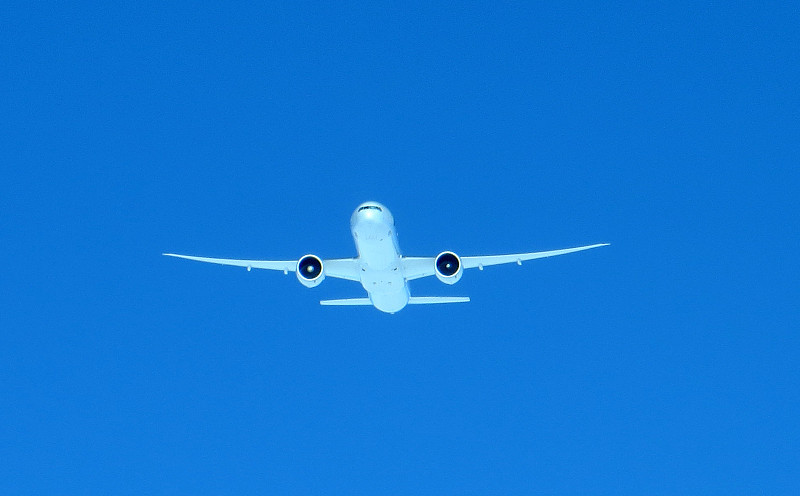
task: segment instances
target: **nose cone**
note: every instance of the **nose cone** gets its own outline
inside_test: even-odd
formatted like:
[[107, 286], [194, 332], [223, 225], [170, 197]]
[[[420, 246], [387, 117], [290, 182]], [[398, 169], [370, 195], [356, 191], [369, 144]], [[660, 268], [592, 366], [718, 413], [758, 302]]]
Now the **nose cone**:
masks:
[[394, 225], [394, 220], [390, 211], [384, 206], [377, 202], [371, 201], [363, 203], [356, 208], [351, 218], [351, 227], [360, 224], [375, 224]]

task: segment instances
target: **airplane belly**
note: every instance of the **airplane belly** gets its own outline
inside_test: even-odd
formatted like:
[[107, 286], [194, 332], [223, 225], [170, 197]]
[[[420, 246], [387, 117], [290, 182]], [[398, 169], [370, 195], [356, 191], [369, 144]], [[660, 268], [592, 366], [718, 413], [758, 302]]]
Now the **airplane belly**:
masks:
[[367, 292], [371, 294], [391, 294], [406, 290], [406, 284], [403, 276], [399, 268], [399, 263], [398, 266], [393, 267], [383, 270], [373, 270], [369, 268], [362, 268], [361, 277], [362, 285]]
[[384, 269], [397, 262], [399, 255], [397, 248], [396, 239], [393, 232], [392, 227], [382, 224], [358, 224], [354, 230], [353, 234], [357, 250], [362, 263], [373, 269]]
[[393, 222], [385, 222], [379, 219], [360, 221], [356, 218], [356, 222], [352, 224], [352, 231], [359, 257], [360, 265], [360, 278], [362, 285], [369, 295], [370, 300], [377, 309], [389, 313], [394, 313], [405, 307], [408, 303], [410, 295], [401, 267], [399, 250]]
[[358, 243], [358, 248], [359, 256], [363, 264], [367, 265], [371, 268], [380, 270], [388, 267], [394, 263], [399, 258], [391, 242], [384, 240], [363, 240]]
[[373, 305], [379, 310], [388, 313], [394, 313], [403, 309], [408, 304], [409, 298], [409, 294], [407, 290], [402, 290], [394, 293], [382, 294], [376, 294], [370, 293], [370, 299]]
[[409, 300], [409, 290], [399, 265], [399, 256], [393, 263], [389, 264], [386, 268], [378, 270], [374, 269], [367, 265], [362, 266], [361, 277], [362, 285], [369, 295], [370, 299], [375, 307], [380, 310], [385, 312], [392, 313], [399, 311], [406, 306]]

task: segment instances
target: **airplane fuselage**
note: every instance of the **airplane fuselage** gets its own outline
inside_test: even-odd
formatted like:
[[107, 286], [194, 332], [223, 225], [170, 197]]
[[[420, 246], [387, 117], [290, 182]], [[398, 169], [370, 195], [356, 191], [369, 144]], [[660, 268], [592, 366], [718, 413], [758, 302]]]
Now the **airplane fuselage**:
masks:
[[393, 216], [385, 206], [375, 202], [368, 202], [359, 206], [354, 212], [351, 218], [351, 231], [358, 253], [358, 259], [360, 266], [360, 280], [373, 305], [383, 312], [394, 313], [404, 308], [409, 302], [410, 293], [400, 261], [401, 256], [396, 234]]

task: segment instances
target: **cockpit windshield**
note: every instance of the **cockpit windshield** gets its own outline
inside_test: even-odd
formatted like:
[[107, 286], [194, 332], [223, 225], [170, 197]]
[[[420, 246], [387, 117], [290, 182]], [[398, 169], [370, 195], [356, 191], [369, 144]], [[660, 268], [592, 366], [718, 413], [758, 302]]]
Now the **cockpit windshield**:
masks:
[[364, 206], [363, 206], [358, 209], [358, 212], [369, 209], [378, 210], [376, 211], [380, 212], [383, 210], [379, 207], [374, 205], [366, 205]]

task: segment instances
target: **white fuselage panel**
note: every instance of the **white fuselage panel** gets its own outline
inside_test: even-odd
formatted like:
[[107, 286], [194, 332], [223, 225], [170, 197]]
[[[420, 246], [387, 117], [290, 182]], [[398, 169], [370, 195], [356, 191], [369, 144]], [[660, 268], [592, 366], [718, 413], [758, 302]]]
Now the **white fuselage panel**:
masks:
[[368, 202], [359, 206], [351, 217], [351, 230], [358, 253], [360, 264], [361, 282], [374, 306], [383, 312], [394, 313], [404, 308], [408, 303], [410, 293], [404, 277], [400, 261], [400, 253], [392, 215], [387, 208], [377, 202]]

